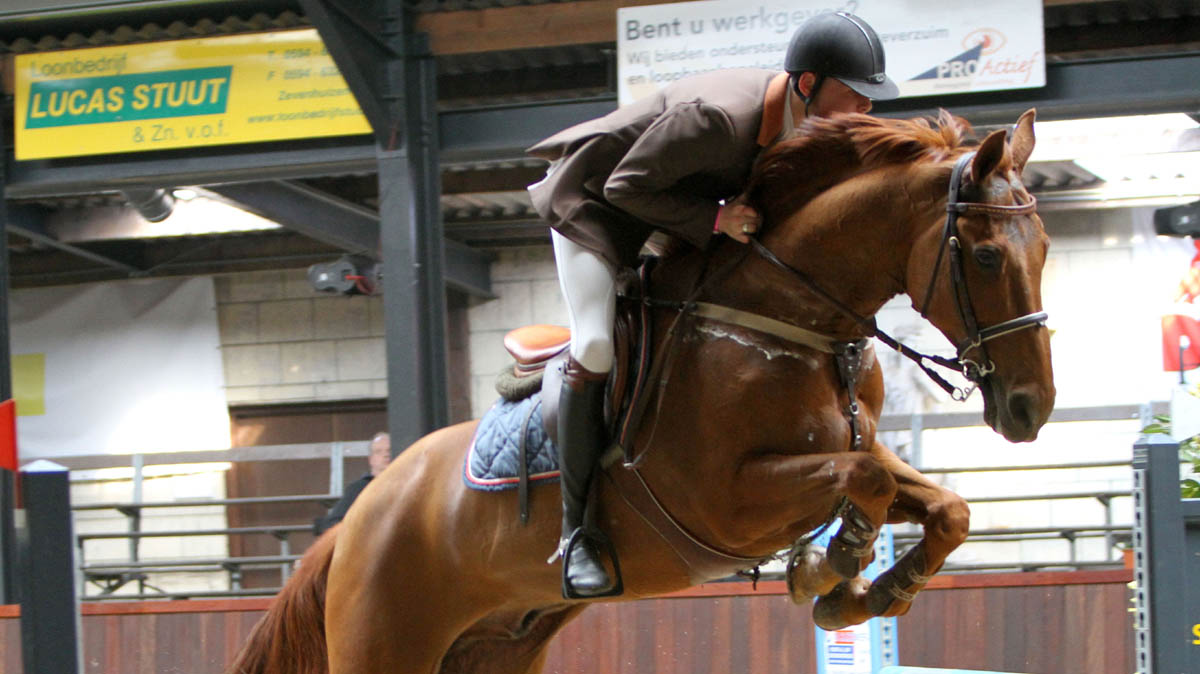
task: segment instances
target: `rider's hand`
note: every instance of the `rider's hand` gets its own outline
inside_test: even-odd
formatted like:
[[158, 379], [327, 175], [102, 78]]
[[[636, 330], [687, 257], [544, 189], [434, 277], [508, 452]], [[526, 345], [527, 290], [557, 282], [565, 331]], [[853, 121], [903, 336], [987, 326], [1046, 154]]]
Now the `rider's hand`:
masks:
[[715, 225], [715, 230], [725, 234], [744, 244], [749, 243], [750, 235], [757, 231], [761, 223], [761, 217], [755, 209], [737, 200], [725, 204], [720, 207]]

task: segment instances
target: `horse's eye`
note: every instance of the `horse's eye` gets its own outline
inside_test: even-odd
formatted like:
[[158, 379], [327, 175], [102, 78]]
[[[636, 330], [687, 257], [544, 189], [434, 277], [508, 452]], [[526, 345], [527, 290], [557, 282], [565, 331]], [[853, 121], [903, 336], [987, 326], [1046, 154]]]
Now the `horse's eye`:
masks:
[[982, 268], [990, 270], [998, 268], [1001, 262], [1001, 254], [996, 248], [989, 246], [979, 246], [974, 251], [974, 256], [977, 262]]

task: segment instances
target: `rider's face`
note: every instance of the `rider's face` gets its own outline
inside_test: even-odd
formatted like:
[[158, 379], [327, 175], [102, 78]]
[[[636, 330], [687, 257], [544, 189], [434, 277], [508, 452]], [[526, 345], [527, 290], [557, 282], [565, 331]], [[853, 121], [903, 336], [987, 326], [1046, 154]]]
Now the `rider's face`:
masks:
[[854, 91], [840, 81], [831, 77], [826, 79], [818, 91], [815, 99], [809, 107], [809, 115], [821, 117], [828, 117], [837, 113], [868, 113], [872, 107], [872, 103], [870, 99]]

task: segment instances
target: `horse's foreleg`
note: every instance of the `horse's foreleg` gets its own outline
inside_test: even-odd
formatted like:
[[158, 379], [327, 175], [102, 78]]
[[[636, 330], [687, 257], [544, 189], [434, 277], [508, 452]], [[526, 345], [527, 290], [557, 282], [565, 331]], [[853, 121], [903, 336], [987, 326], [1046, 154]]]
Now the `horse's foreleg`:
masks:
[[903, 615], [908, 611], [915, 594], [921, 590], [932, 575], [940, 570], [948, 555], [965, 541], [969, 527], [969, 509], [964, 499], [949, 490], [934, 483], [914, 468], [904, 463], [889, 450], [877, 443], [871, 452], [894, 476], [898, 485], [896, 499], [888, 515], [888, 522], [904, 521], [921, 524], [924, 531], [924, 538], [905, 553], [895, 564], [876, 579], [867, 593], [867, 603], [872, 615]]
[[879, 464], [887, 469], [896, 486], [895, 499], [888, 510], [887, 522], [906, 521], [923, 524], [926, 537], [872, 583], [860, 577], [842, 583], [819, 599], [814, 609], [814, 621], [824, 629], [834, 629], [851, 624], [856, 624], [876, 615], [892, 616], [906, 614], [916, 593], [920, 591], [933, 573], [940, 569], [947, 556], [965, 540], [969, 524], [969, 510], [965, 501], [954, 493], [934, 483], [915, 469], [906, 464], [880, 443], [876, 443], [869, 452]]
[[[864, 452], [843, 453], [800, 455], [763, 454], [748, 460], [741, 468], [739, 484], [746, 485], [746, 494], [739, 494], [739, 503], [746, 504], [741, 509], [747, 520], [757, 523], [813, 523], [816, 518], [827, 513], [814, 512], [812, 503], [827, 503], [832, 510], [844, 496], [849, 506], [843, 511], [844, 519], [853, 530], [853, 544], [842, 544], [838, 553], [827, 555], [817, 547], [802, 551], [790, 572], [793, 599], [798, 602], [827, 593], [848, 576], [854, 577], [869, 563], [873, 543], [895, 497], [896, 483], [887, 469], [872, 454]], [[840, 534], [837, 541], [850, 541], [851, 537]]]

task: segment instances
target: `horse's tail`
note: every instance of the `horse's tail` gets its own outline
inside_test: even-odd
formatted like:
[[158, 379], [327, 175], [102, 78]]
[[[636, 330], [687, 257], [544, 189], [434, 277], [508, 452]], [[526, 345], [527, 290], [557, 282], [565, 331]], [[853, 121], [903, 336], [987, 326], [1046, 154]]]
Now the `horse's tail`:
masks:
[[299, 567], [278, 594], [265, 615], [255, 626], [233, 662], [226, 670], [226, 674], [328, 674], [328, 667], [324, 623], [325, 598], [327, 578], [340, 526], [335, 526], [323, 536], [319, 537], [301, 559]]

